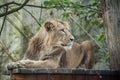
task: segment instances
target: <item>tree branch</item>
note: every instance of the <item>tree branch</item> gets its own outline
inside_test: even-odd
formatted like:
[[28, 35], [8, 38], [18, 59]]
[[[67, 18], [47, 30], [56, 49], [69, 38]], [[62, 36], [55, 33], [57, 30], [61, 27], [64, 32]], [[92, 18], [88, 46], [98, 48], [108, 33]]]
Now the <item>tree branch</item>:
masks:
[[[23, 4], [14, 2], [14, 1], [7, 3], [6, 3], [2, 5], [0, 5], [0, 9], [1, 8], [5, 6], [8, 6], [14, 4], [20, 6], [9, 11], [7, 12], [9, 13], [2, 13], [1, 12], [0, 17], [2, 17], [6, 15], [8, 15], [17, 11], [21, 9], [25, 6], [33, 7], [40, 8], [46, 8], [44, 9], [51, 8], [56, 8], [61, 6], [56, 6], [56, 5], [49, 7], [44, 6], [40, 5], [42, 6], [35, 5], [27, 4], [29, 1], [30, 0], [25, 0]], [[73, 7], [77, 6], [80, 7], [84, 7], [95, 10], [95, 11], [99, 11], [98, 10], [90, 7], [91, 6], [87, 6], [75, 4], [72, 6], [66, 6], [69, 7]], [[64, 7], [64, 6], [63, 5], [63, 7]]]
[[[27, 4], [28, 5], [24, 5], [30, 7], [43, 8], [56, 8], [56, 6], [48, 7], [44, 6], [40, 5], [42, 6], [35, 5]], [[20, 5], [22, 4], [20, 3], [14, 3], [16, 2], [12, 3], [15, 4], [19, 6]]]
[[2, 49], [3, 53], [6, 53], [9, 58], [14, 62], [17, 61], [10, 55], [11, 53], [10, 54], [8, 48], [1, 38], [0, 36], [0, 48]]
[[32, 18], [36, 21], [39, 26], [41, 26], [41, 25], [37, 19], [36, 20], [35, 16], [33, 16], [31, 12], [24, 8], [23, 8], [27, 13], [31, 15]]
[[[42, 12], [42, 8], [40, 10], [40, 15], [39, 20], [41, 23]], [[42, 2], [41, 5], [42, 6]]]
[[[7, 14], [6, 16], [5, 14], [2, 25], [0, 32], [0, 37], [5, 23], [5, 22]], [[8, 6], [6, 6], [5, 8], [5, 12], [6, 14], [8, 10]]]
[[2, 7], [10, 5], [14, 3], [14, 1], [8, 3], [6, 3], [2, 5], [0, 5], [0, 8], [2, 8]]
[[29, 40], [29, 39], [28, 35], [27, 35], [19, 29], [17, 25], [8, 17], [6, 18], [8, 22], [12, 24], [15, 29], [27, 39]]
[[[49, 7], [44, 6], [40, 5], [42, 6], [34, 5], [28, 4], [24, 6], [32, 7], [41, 8], [46, 8], [44, 9], [49, 8], [53, 8], [62, 7], [60, 6], [56, 6], [56, 5]], [[82, 7], [92, 9], [98, 11], [97, 9], [93, 8], [89, 7], [91, 6], [86, 6], [78, 4], [74, 4], [74, 6], [66, 6], [69, 7], [76, 7], [76, 6], [80, 7], [84, 8]], [[22, 4], [20, 3], [13, 2], [13, 4], [15, 4], [19, 6], [20, 5]], [[72, 1], [71, 3], [73, 4]], [[64, 6], [63, 5], [63, 7], [64, 7]]]
[[[6, 15], [8, 15], [17, 11], [23, 8], [29, 1], [30, 0], [25, 0], [23, 4], [18, 7], [11, 10], [6, 13], [4, 13], [0, 14], [0, 17], [2, 17]], [[14, 3], [16, 2], [10, 2], [12, 3], [7, 3], [1, 6], [0, 7], [7, 5], [9, 5]]]

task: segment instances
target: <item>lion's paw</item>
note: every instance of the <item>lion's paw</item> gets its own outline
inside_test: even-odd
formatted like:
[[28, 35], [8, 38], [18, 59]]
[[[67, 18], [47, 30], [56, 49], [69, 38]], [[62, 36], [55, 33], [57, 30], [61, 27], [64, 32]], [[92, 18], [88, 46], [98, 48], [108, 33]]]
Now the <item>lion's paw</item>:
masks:
[[9, 63], [7, 66], [8, 69], [13, 69], [20, 68], [24, 68], [29, 66], [33, 64], [34, 63], [30, 60], [19, 60], [21, 61], [13, 62]]
[[23, 68], [25, 66], [22, 66], [20, 62], [12, 62], [8, 64], [7, 67], [9, 69], [14, 69], [19, 68]]

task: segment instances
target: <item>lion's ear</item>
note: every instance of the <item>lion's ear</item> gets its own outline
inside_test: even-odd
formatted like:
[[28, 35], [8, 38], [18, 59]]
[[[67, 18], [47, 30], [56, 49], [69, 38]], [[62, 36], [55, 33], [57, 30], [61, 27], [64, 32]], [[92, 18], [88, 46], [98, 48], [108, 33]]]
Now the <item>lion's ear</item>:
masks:
[[49, 22], [46, 22], [44, 26], [46, 29], [46, 31], [50, 31], [53, 30], [54, 26], [53, 23]]

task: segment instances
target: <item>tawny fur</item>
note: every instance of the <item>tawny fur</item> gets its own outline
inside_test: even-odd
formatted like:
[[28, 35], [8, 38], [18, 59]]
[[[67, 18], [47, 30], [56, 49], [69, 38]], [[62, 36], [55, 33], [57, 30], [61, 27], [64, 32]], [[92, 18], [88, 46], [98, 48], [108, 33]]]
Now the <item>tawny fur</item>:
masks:
[[[29, 67], [46, 68], [63, 68], [61, 67], [68, 68], [76, 68], [82, 64], [83, 62], [87, 68], [91, 69], [94, 63], [94, 51], [92, 43], [89, 41], [85, 41], [80, 44], [73, 42], [73, 41], [74, 39], [74, 38], [70, 32], [70, 27], [68, 23], [60, 20], [48, 20], [50, 21], [46, 21], [43, 26], [42, 26], [40, 30], [36, 35], [32, 37], [29, 43], [28, 49], [27, 49], [23, 59], [22, 60], [17, 63], [19, 63], [19, 67], [26, 67], [31, 68]], [[71, 44], [73, 43], [73, 45]]]

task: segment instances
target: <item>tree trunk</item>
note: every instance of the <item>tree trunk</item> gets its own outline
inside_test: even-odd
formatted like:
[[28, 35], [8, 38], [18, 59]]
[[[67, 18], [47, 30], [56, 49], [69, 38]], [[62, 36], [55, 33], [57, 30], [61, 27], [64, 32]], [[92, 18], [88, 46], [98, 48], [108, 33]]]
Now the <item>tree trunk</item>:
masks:
[[109, 50], [110, 56], [110, 65], [111, 69], [113, 69], [120, 70], [120, 0], [104, 0], [104, 13], [103, 18], [105, 26], [106, 36], [106, 38]]

